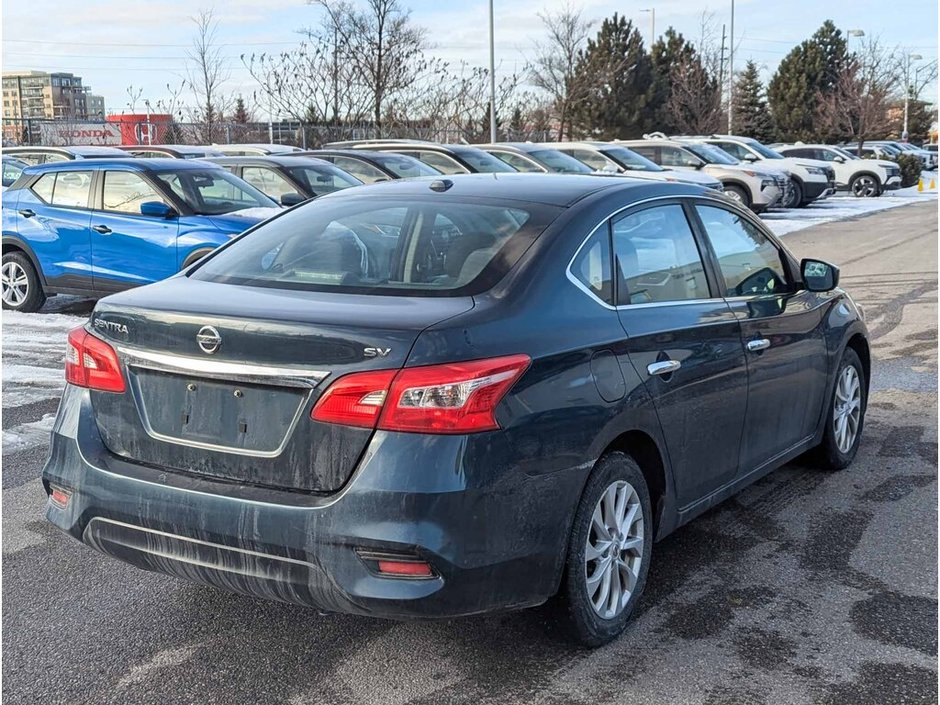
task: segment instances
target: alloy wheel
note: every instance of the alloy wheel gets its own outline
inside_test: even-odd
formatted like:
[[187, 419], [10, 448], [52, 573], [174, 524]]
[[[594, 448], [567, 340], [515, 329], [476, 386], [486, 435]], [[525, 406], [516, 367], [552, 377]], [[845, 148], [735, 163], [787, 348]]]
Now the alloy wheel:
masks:
[[725, 190], [724, 194], [729, 197], [736, 202], [743, 204], [744, 199], [743, 199], [741, 194], [736, 190], [731, 189], [729, 190]]
[[872, 197], [877, 195], [878, 190], [877, 183], [873, 177], [869, 176], [860, 176], [853, 181], [852, 189], [855, 196], [860, 197]]
[[623, 611], [635, 590], [640, 573], [644, 543], [644, 520], [642, 504], [639, 495], [630, 483], [620, 480], [609, 485], [602, 494], [594, 509], [585, 549], [585, 577], [588, 596], [596, 613], [604, 619], [613, 619]]
[[859, 375], [854, 366], [848, 365], [843, 370], [838, 379], [835, 394], [835, 402], [833, 406], [833, 429], [837, 448], [843, 454], [848, 453], [855, 442], [858, 433], [861, 416], [861, 391]]
[[12, 308], [20, 307], [29, 295], [29, 281], [27, 273], [21, 265], [13, 261], [4, 263], [0, 271], [0, 285], [2, 301]]

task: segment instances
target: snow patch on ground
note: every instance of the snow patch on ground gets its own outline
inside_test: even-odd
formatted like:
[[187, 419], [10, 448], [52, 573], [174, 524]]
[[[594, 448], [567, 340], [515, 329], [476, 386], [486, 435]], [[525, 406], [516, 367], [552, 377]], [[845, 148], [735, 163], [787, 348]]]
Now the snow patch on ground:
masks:
[[4, 454], [17, 452], [31, 448], [49, 445], [50, 437], [56, 414], [45, 414], [41, 420], [22, 424], [3, 431], [2, 438], [2, 449]]
[[2, 373], [3, 383], [2, 406], [8, 408], [59, 396], [64, 385], [64, 358], [68, 331], [84, 322], [86, 317], [52, 313], [36, 313], [30, 314], [4, 311], [2, 315]]
[[775, 211], [763, 214], [761, 218], [771, 231], [780, 236], [809, 227], [839, 220], [845, 220], [888, 209], [925, 201], [937, 201], [937, 190], [918, 192], [916, 186], [911, 188], [890, 192], [880, 197], [872, 198], [857, 198], [846, 195], [837, 195], [814, 203], [804, 208]]

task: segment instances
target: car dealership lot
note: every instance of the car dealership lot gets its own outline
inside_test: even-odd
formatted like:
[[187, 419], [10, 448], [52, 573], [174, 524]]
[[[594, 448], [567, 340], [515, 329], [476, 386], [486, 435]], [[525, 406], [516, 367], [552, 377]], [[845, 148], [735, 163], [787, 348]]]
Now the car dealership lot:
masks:
[[4, 316], [4, 631], [4, 694], [12, 702], [556, 702], [929, 702], [936, 679], [936, 200], [861, 218], [796, 231], [802, 226], [860, 214], [873, 204], [900, 206], [913, 200], [903, 195], [863, 201], [836, 198], [769, 221], [796, 254], [818, 256], [843, 265], [843, 282], [867, 310], [876, 361], [866, 434], [856, 464], [841, 474], [823, 475], [791, 463], [660, 543], [639, 613], [622, 639], [594, 653], [574, 649], [553, 633], [547, 610], [437, 623], [396, 623], [340, 616], [320, 617], [313, 611], [234, 596], [139, 571], [93, 553], [56, 532], [41, 520], [43, 496], [37, 477], [47, 448], [43, 437], [60, 388], [64, 332], [91, 309], [84, 301], [52, 299], [48, 305], [64, 313]]

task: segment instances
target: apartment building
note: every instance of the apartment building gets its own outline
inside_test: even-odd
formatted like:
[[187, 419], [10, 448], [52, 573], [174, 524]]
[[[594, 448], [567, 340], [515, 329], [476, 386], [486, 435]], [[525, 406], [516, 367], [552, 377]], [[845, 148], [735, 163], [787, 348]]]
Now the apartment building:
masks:
[[[88, 89], [82, 85], [82, 78], [71, 73], [59, 72], [52, 73], [40, 71], [10, 71], [2, 73], [2, 116], [4, 120], [49, 119], [74, 120], [84, 120], [89, 118], [88, 101]], [[100, 105], [103, 114], [103, 98]]]

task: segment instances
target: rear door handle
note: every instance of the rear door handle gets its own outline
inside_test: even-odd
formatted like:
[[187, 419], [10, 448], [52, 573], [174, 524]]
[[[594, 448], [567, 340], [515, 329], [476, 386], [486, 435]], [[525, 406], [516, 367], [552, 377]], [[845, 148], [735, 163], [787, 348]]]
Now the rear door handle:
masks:
[[748, 341], [746, 346], [748, 351], [753, 352], [759, 352], [768, 348], [772, 345], [769, 339], [756, 339], [754, 340]]
[[681, 366], [681, 362], [676, 360], [664, 360], [651, 363], [647, 366], [649, 376], [664, 375], [670, 374], [678, 370]]
[[21, 215], [26, 218], [30, 218], [36, 215], [36, 214], [33, 210], [29, 209], [22, 209], [18, 211], [20, 215]]
[[112, 231], [108, 226], [104, 225], [98, 225], [91, 228], [101, 234], [110, 234]]

